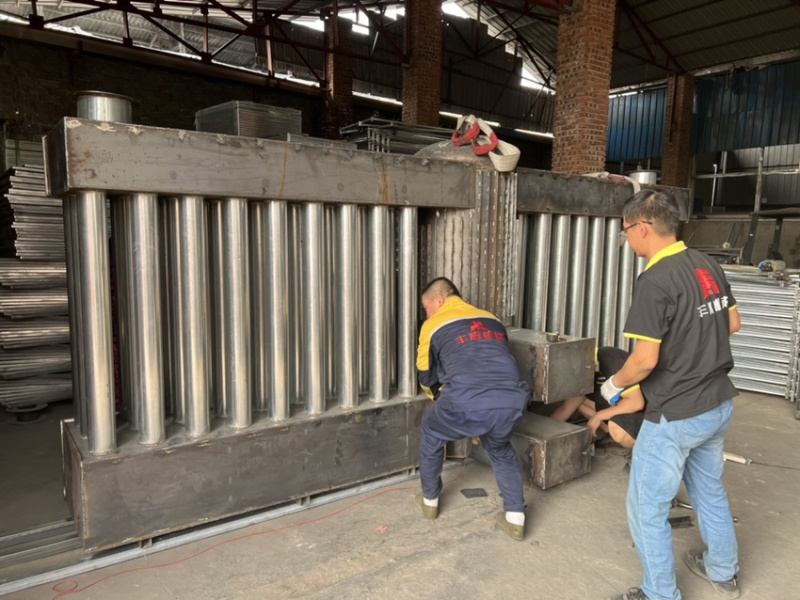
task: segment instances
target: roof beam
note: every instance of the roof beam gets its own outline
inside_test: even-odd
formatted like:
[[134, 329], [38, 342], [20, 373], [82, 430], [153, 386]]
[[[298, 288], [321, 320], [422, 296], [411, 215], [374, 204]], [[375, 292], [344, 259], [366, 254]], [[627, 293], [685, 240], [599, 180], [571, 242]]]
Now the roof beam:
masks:
[[[679, 74], [685, 73], [686, 71], [675, 58], [672, 54], [650, 28], [629, 4], [627, 0], [618, 0], [620, 6], [625, 14], [628, 18], [637, 36], [650, 57], [650, 62], [669, 70], [670, 63], [674, 65], [673, 71]], [[661, 49], [665, 56], [665, 60], [663, 64], [655, 62], [657, 60], [651, 48], [652, 44]], [[650, 43], [646, 40], [642, 33], [643, 30], [650, 38]]]

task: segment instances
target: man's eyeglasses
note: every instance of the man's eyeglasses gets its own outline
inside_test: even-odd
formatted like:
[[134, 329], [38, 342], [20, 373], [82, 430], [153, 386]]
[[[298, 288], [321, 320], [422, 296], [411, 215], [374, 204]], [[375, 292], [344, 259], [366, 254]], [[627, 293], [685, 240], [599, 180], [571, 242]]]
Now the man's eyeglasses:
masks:
[[653, 223], [649, 221], [637, 221], [627, 226], [622, 228], [619, 233], [619, 242], [620, 246], [624, 245], [627, 239], [627, 234], [628, 230], [632, 228], [641, 223], [652, 225]]

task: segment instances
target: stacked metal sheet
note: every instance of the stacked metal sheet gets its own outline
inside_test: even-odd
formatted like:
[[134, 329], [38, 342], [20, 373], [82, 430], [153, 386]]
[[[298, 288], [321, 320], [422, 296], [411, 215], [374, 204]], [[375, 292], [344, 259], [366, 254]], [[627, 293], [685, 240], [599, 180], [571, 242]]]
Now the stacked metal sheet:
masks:
[[17, 257], [28, 260], [65, 261], [62, 201], [60, 199], [47, 197], [45, 190], [44, 168], [40, 166], [27, 166], [10, 168], [0, 178], [0, 255], [8, 257]]
[[778, 279], [771, 274], [763, 273], [756, 268], [724, 265], [727, 277], [732, 289], [742, 321], [742, 330], [730, 338], [735, 365], [729, 376], [738, 389], [783, 396], [793, 402], [797, 400], [798, 382], [800, 375], [800, 338], [797, 325], [800, 318], [800, 287], [796, 281]]
[[3, 161], [2, 170], [4, 171], [14, 166], [33, 165], [43, 166], [43, 161], [42, 142], [37, 142], [10, 140], [5, 140], [3, 151]]
[[30, 263], [17, 259], [0, 259], [0, 346], [0, 404], [10, 407], [38, 406], [48, 402], [72, 398], [71, 363], [66, 285], [66, 269], [64, 263]]
[[357, 144], [359, 149], [377, 152], [387, 152], [414, 155], [420, 150], [435, 143], [450, 139], [453, 133], [451, 129], [411, 124], [377, 118], [371, 118], [346, 126], [341, 129], [342, 136], [351, 142]]
[[197, 131], [252, 137], [274, 139], [284, 139], [287, 133], [298, 134], [302, 133], [302, 126], [301, 111], [291, 108], [272, 106], [250, 102], [232, 101], [197, 111], [195, 118], [195, 127]]

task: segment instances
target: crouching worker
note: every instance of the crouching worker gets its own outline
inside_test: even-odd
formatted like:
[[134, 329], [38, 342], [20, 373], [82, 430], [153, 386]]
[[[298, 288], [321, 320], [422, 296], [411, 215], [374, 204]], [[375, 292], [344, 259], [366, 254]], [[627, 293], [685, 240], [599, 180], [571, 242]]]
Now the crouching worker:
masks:
[[420, 334], [417, 362], [420, 383], [430, 398], [436, 401], [423, 417], [420, 438], [420, 471], [422, 491], [415, 499], [427, 519], [434, 519], [438, 516], [439, 500], [443, 485], [441, 477], [446, 442], [478, 436], [490, 459], [499, 489], [502, 493], [505, 511], [497, 514], [497, 522], [503, 530], [515, 540], [523, 540], [525, 515], [521, 467], [510, 441], [514, 429], [523, 417], [530, 395], [527, 383], [521, 379], [516, 361], [510, 350], [506, 330], [500, 321], [490, 313], [472, 306], [462, 300], [455, 285], [446, 278], [437, 278], [430, 282], [422, 293], [422, 301], [427, 317]]
[[613, 440], [626, 449], [632, 449], [644, 419], [645, 399], [638, 384], [621, 391], [619, 401], [612, 405], [604, 399], [600, 390], [607, 376], [611, 376], [622, 368], [629, 355], [627, 351], [614, 347], [600, 347], [597, 353], [598, 370], [596, 373], [594, 391], [588, 396], [577, 396], [565, 400], [550, 416], [556, 420], [567, 421], [577, 409], [588, 420], [587, 425], [591, 427], [593, 435], [597, 436], [597, 429], [601, 428], [609, 434]]

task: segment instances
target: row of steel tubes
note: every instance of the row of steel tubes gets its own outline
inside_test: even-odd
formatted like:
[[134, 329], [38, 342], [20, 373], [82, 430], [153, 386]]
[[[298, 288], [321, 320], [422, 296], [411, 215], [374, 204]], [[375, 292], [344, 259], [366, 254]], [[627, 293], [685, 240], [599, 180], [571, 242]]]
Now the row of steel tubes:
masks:
[[637, 259], [627, 243], [620, 247], [619, 238], [621, 223], [619, 218], [540, 214], [519, 217], [524, 221], [518, 228], [521, 238], [519, 245], [522, 255], [517, 262], [519, 272], [524, 279], [520, 286], [516, 324], [535, 330], [557, 332], [570, 336], [595, 337], [599, 346], [608, 345], [629, 348], [628, 341], [623, 338], [624, 323], [631, 301], [634, 282], [646, 265], [645, 259]]
[[[133, 194], [112, 202], [112, 222], [118, 306], [121, 387], [131, 428], [137, 430], [142, 444], [159, 444], [165, 439], [165, 405], [191, 437], [208, 433], [212, 408], [234, 428], [249, 427], [253, 410], [268, 410], [272, 420], [283, 420], [291, 414], [289, 326], [301, 316], [304, 332], [294, 367], [301, 371], [306, 413], [323, 413], [332, 388], [341, 407], [357, 406], [366, 348], [370, 401], [388, 401], [390, 382], [396, 378], [400, 396], [416, 394], [413, 354], [417, 309], [416, 276], [417, 209], [399, 208], [398, 275], [404, 295], [394, 331], [395, 314], [392, 215], [386, 206], [370, 207], [367, 227], [359, 226], [359, 209], [349, 205], [336, 207], [336, 241], [332, 219], [326, 236], [325, 206], [314, 202], [301, 205], [302, 251], [297, 237], [289, 244], [287, 206], [284, 202], [251, 203], [241, 198], [207, 201], [197, 195], [165, 199], [159, 225], [159, 198], [153, 194]], [[113, 359], [105, 194], [85, 191], [64, 202], [71, 324], [75, 333], [72, 349], [75, 365], [76, 420], [94, 455], [115, 450]], [[300, 307], [290, 307], [290, 259], [301, 263]], [[330, 381], [334, 353], [339, 359], [335, 364], [336, 388]], [[369, 284], [360, 281], [365, 263], [369, 264]], [[362, 331], [365, 307], [370, 321], [366, 337]], [[335, 316], [326, 300], [335, 298], [331, 285], [336, 289]], [[362, 243], [364, 229], [369, 231], [368, 246]], [[395, 336], [399, 349], [389, 347]]]

